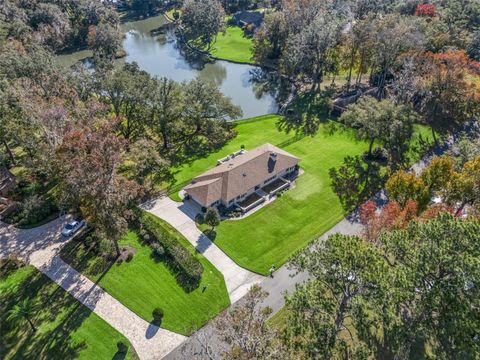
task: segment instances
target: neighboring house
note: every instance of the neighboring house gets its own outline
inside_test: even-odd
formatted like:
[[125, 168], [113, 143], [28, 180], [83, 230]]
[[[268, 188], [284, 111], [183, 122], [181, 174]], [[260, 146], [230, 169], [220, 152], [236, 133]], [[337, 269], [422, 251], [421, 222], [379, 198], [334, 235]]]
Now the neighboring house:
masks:
[[245, 212], [263, 200], [281, 190], [290, 186], [290, 178], [297, 172], [300, 159], [289, 153], [268, 143], [250, 151], [241, 150], [219, 161], [216, 167], [194, 178], [190, 184], [184, 188], [187, 195], [204, 208], [222, 205], [226, 207], [238, 206]]
[[14, 189], [16, 185], [16, 181], [15, 177], [6, 167], [2, 166], [0, 166], [0, 196], [3, 197], [7, 197], [8, 194]]
[[257, 28], [262, 24], [264, 16], [262, 12], [254, 11], [239, 11], [233, 15], [232, 20], [237, 26], [243, 27], [250, 24], [254, 25], [255, 28]]

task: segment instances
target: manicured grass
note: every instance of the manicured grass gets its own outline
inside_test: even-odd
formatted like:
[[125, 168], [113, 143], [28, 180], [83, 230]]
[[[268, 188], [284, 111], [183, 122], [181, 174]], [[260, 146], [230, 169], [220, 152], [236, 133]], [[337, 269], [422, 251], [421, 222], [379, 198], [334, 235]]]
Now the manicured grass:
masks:
[[[201, 255], [197, 253], [190, 243], [178, 233], [175, 234], [183, 246], [196, 255], [204, 267], [204, 271], [199, 287], [187, 294], [178, 283], [175, 277], [169, 269], [164, 261], [154, 256], [150, 246], [141, 242], [136, 232], [130, 231], [120, 242], [121, 246], [131, 246], [137, 249], [132, 261], [119, 264], [115, 264], [104, 273], [95, 270], [97, 261], [101, 261], [98, 255], [85, 249], [82, 244], [74, 244], [62, 251], [62, 257], [80, 271], [94, 281], [99, 280], [99, 285], [115, 298], [147, 321], [152, 321], [152, 311], [157, 307], [164, 309], [164, 316], [161, 327], [181, 334], [188, 335], [203, 325], [230, 304], [222, 274]], [[160, 219], [148, 214], [169, 231], [177, 232]]]
[[219, 33], [216, 39], [212, 45], [210, 52], [213, 56], [223, 59], [232, 61], [248, 63], [252, 62], [253, 50], [253, 42], [251, 38], [245, 37], [242, 29], [237, 26], [228, 26], [225, 33]]
[[[180, 168], [175, 176], [180, 184], [216, 165], [216, 160], [238, 149], [243, 144], [248, 150], [267, 142], [274, 144], [301, 158], [300, 166], [305, 172], [297, 180], [297, 186], [267, 206], [242, 220], [224, 221], [216, 229], [215, 243], [241, 266], [266, 276], [272, 264], [278, 268], [295, 252], [299, 250], [340, 221], [345, 215], [338, 198], [331, 188], [331, 181], [328, 173], [330, 168], [340, 166], [345, 156], [360, 154], [367, 149], [366, 143], [355, 140], [353, 131], [347, 130], [330, 133], [325, 123], [314, 137], [295, 138], [293, 134], [287, 135], [277, 130], [276, 124], [280, 117], [274, 114], [236, 123], [237, 136], [219, 151]], [[179, 200], [177, 194], [171, 194], [172, 198]]]
[[[237, 133], [236, 137], [216, 152], [211, 153], [208, 157], [198, 159], [174, 170], [175, 174], [176, 184], [178, 189], [189, 182], [192, 178], [200, 174], [210, 168], [215, 166], [217, 160], [231, 153], [240, 149], [241, 145], [244, 145], [246, 149], [250, 149], [260, 145], [266, 142], [270, 142], [274, 145], [278, 146], [294, 137], [292, 134], [288, 135], [283, 132], [280, 132], [276, 129], [275, 124], [279, 118], [277, 115], [264, 115], [257, 118], [237, 121], [235, 127]], [[180, 201], [177, 190], [170, 195], [173, 200]]]
[[[13, 271], [0, 277], [0, 301], [1, 305], [0, 318], [0, 359], [104, 359], [121, 358], [117, 352], [117, 341], [123, 341], [128, 344], [128, 340], [100, 318], [78, 302], [45, 276], [32, 267], [28, 266]], [[33, 321], [38, 330], [33, 334], [26, 322], [15, 324], [7, 320], [10, 309], [17, 303], [26, 298], [31, 299], [35, 306]], [[126, 359], [137, 358], [133, 354], [133, 349], [130, 344]]]

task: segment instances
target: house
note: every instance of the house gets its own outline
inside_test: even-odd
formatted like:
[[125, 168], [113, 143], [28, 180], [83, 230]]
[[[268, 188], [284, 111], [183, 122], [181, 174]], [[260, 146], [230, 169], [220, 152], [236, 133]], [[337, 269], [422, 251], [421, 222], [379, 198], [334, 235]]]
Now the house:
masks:
[[239, 207], [243, 211], [247, 211], [277, 192], [290, 186], [290, 179], [297, 173], [299, 158], [271, 144], [268, 143], [249, 151], [243, 149], [224, 158], [219, 160], [216, 167], [194, 178], [190, 184], [184, 188], [186, 194], [203, 208], [222, 205], [228, 208], [235, 206]]
[[253, 24], [255, 28], [257, 28], [262, 24], [264, 16], [262, 12], [254, 11], [239, 11], [233, 15], [232, 20], [237, 26], [243, 27], [249, 24]]

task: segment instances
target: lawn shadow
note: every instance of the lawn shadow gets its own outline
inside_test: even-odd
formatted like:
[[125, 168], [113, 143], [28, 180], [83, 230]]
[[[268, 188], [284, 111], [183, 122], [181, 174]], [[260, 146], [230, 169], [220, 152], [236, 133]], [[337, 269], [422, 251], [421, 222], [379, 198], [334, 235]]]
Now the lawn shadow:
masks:
[[[2, 340], [7, 352], [10, 345], [15, 348], [16, 357], [23, 358], [56, 358], [60, 359], [75, 358], [87, 345], [83, 342], [72, 343], [70, 334], [76, 331], [92, 312], [82, 305], [38, 271], [34, 270], [30, 275], [26, 277], [15, 287], [6, 292], [2, 292], [1, 297], [2, 307], [7, 311], [0, 313]], [[29, 330], [22, 331], [28, 327], [12, 323], [7, 320], [8, 309], [12, 308], [14, 304], [25, 298], [31, 299], [34, 304], [34, 312], [32, 320], [36, 328], [44, 330], [56, 323], [55, 327], [48, 331], [37, 330], [34, 334]]]
[[[208, 237], [208, 239], [212, 241], [213, 242], [215, 241], [217, 234], [217, 233], [215, 229], [207, 229], [203, 231], [203, 234]], [[206, 250], [205, 248], [204, 252]]]
[[152, 338], [156, 335], [160, 328], [161, 323], [155, 322], [155, 320], [152, 320], [147, 328], [146, 333], [145, 335], [147, 339], [151, 339]]
[[112, 360], [124, 360], [126, 358], [127, 354], [127, 352], [125, 352], [117, 351], [112, 358]]

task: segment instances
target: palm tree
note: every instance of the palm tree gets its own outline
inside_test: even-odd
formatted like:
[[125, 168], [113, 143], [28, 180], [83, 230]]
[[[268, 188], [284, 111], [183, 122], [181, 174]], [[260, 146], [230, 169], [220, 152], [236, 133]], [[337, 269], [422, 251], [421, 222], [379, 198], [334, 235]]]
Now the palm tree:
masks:
[[34, 307], [30, 299], [27, 298], [22, 301], [14, 306], [9, 312], [8, 321], [17, 322], [21, 320], [26, 320], [29, 324], [34, 333], [36, 329], [31, 319], [33, 311], [34, 311]]

